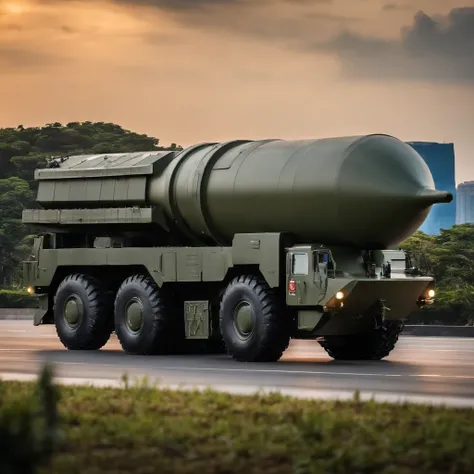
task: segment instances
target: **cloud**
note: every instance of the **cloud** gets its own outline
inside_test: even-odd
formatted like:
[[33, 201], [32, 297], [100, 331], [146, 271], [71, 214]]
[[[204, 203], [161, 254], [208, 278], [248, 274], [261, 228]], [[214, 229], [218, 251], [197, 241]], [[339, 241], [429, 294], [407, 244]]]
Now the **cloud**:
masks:
[[[129, 6], [138, 6], [155, 7], [159, 9], [174, 11], [180, 11], [184, 12], [197, 11], [202, 9], [206, 9], [210, 7], [216, 7], [250, 3], [252, 0], [108, 0], [112, 3]], [[44, 4], [57, 4], [63, 3], [66, 1], [72, 2], [77, 0], [39, 0]], [[93, 3], [93, 0], [84, 0], [89, 2]], [[260, 2], [265, 2], [269, 0], [260, 0]]]
[[176, 10], [181, 10], [198, 9], [204, 7], [213, 6], [230, 5], [238, 3], [243, 3], [247, 0], [112, 0], [116, 3], [139, 4], [148, 6], [152, 6], [160, 8]]
[[41, 70], [45, 67], [54, 66], [62, 63], [65, 59], [52, 54], [45, 53], [33, 50], [33, 49], [4, 44], [0, 44], [0, 75], [14, 72], [16, 73], [27, 70], [28, 72]]
[[402, 29], [398, 40], [387, 40], [365, 36], [347, 31], [329, 41], [316, 43], [306, 46], [311, 50], [335, 55], [341, 61], [342, 73], [345, 77], [353, 79], [365, 78], [378, 79], [428, 80], [432, 82], [474, 82], [474, 6], [452, 9], [447, 16], [432, 17], [420, 11], [415, 15], [413, 23], [410, 27]]
[[278, 3], [286, 3], [294, 5], [332, 4], [334, 0], [111, 0], [115, 3], [118, 3], [134, 5], [142, 5], [155, 7], [168, 10], [176, 10], [180, 11], [193, 10], [197, 10], [210, 7], [212, 8], [239, 5], [239, 6], [262, 5], [274, 5]]
[[389, 3], [386, 4], [382, 6], [382, 10], [387, 12], [400, 11], [404, 11], [411, 10], [414, 8], [413, 7], [407, 4]]
[[[101, 11], [93, 0], [83, 0], [77, 3], [70, 0], [35, 0], [39, 3], [53, 7], [43, 14], [55, 15], [59, 6], [71, 5], [71, 9], [62, 10], [62, 17], [35, 23], [43, 29], [56, 30], [55, 43], [51, 40], [48, 47], [51, 51], [59, 45], [79, 51], [84, 45], [80, 40], [72, 43], [76, 37], [85, 37], [87, 45], [92, 39], [104, 49], [107, 59], [113, 49], [127, 45], [153, 47], [168, 44], [184, 45], [194, 41], [193, 31], [223, 42], [231, 36], [231, 44], [259, 41], [272, 47], [286, 49], [300, 54], [333, 56], [339, 60], [343, 77], [351, 79], [402, 80], [441, 82], [474, 82], [474, 7], [456, 8], [444, 17], [430, 16], [422, 12], [416, 14], [410, 27], [402, 29], [397, 39], [384, 39], [358, 33], [368, 20], [362, 10], [351, 8], [359, 17], [351, 16], [347, 9], [338, 7], [333, 0], [109, 0], [109, 9]], [[54, 64], [54, 56], [36, 55], [32, 44], [29, 53], [27, 43], [17, 58], [12, 58], [4, 51], [0, 51], [2, 64], [27, 64], [28, 60], [35, 64], [42, 58], [48, 59], [47, 64]], [[401, 0], [386, 0], [385, 4], [379, 4], [376, 8], [384, 10], [384, 17], [409, 8], [408, 2]], [[107, 14], [96, 21], [77, 22], [72, 5], [82, 5], [82, 15], [94, 5], [94, 16]], [[28, 28], [24, 25], [19, 26], [26, 31], [40, 27], [32, 24]], [[151, 9], [146, 11], [138, 6]]]
[[[222, 40], [231, 37], [240, 41], [264, 41], [273, 46], [297, 50], [300, 42], [321, 40], [361, 19], [333, 12], [334, 0], [107, 0], [109, 4], [138, 21], [148, 21], [149, 25], [141, 30], [141, 34], [146, 44], [157, 43], [156, 34], [161, 39], [161, 32], [155, 24], [161, 24], [159, 16], [165, 15], [172, 25], [182, 29], [177, 39], [181, 41], [179, 37], [186, 30], [212, 36], [221, 35]], [[44, 5], [50, 6], [54, 9], [68, 5], [96, 5], [94, 0], [35, 0]], [[67, 26], [73, 26], [68, 21]], [[153, 11], [158, 15], [156, 18]]]
[[240, 40], [260, 40], [272, 43], [276, 46], [291, 47], [297, 49], [298, 42], [325, 38], [330, 33], [359, 21], [359, 18], [331, 12], [333, 0], [112, 0], [115, 4], [151, 6], [163, 11], [177, 22], [189, 29], [212, 34], [232, 35]]

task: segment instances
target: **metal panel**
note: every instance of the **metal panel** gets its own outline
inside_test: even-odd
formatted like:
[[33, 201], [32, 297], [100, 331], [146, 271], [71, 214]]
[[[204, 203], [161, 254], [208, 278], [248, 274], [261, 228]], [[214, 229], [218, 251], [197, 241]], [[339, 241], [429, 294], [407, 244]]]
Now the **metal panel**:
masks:
[[185, 326], [185, 337], [188, 339], [208, 339], [210, 334], [209, 302], [205, 300], [203, 301], [185, 301], [184, 304]]
[[40, 202], [52, 202], [54, 199], [54, 191], [55, 185], [54, 187], [55, 182], [43, 182], [39, 184], [37, 196], [37, 200]]
[[76, 181], [70, 181], [69, 184], [69, 190], [68, 201], [74, 201], [84, 193], [83, 189], [87, 188], [87, 183], [82, 180], [78, 180]]
[[201, 281], [202, 266], [201, 263], [201, 253], [199, 250], [191, 249], [182, 249], [177, 255], [178, 259], [177, 278], [178, 281], [183, 282]]
[[263, 276], [271, 287], [275, 287], [279, 286], [280, 280], [280, 264], [282, 256], [282, 245], [281, 240], [284, 234], [278, 233], [264, 233], [260, 234], [235, 234], [232, 246], [232, 256], [234, 265], [239, 265], [258, 264]]
[[127, 201], [144, 201], [146, 196], [145, 197], [146, 187], [146, 178], [142, 177], [128, 177]]
[[84, 179], [57, 181], [50, 182], [46, 181], [39, 182], [38, 197], [38, 201], [42, 203], [55, 203], [73, 202], [77, 203], [82, 202], [86, 203], [97, 202], [140, 202], [144, 203], [146, 198], [146, 177], [133, 177], [113, 178], [108, 180], [102, 179]]
[[69, 185], [70, 183], [67, 181], [61, 181], [55, 183], [54, 197], [54, 201], [64, 202], [69, 200]]
[[115, 192], [115, 182], [114, 178], [109, 180], [101, 180], [101, 189], [99, 201], [108, 202], [109, 202], [113, 201], [113, 197]]
[[203, 253], [202, 276], [202, 281], [220, 281], [224, 279], [228, 269], [231, 264], [231, 256], [230, 252], [226, 252], [222, 250], [215, 250], [211, 248], [208, 252]]
[[116, 179], [114, 194], [114, 201], [118, 201], [118, 202], [127, 200], [128, 188], [128, 181], [129, 180], [117, 178], [119, 179]]
[[144, 224], [153, 222], [153, 208], [100, 208], [98, 209], [76, 209], [48, 210], [40, 209], [23, 211], [22, 218], [22, 222], [26, 224], [60, 224], [64, 225], [81, 224]]
[[[92, 179], [86, 179], [85, 182], [85, 191], [86, 195], [84, 200], [89, 201], [99, 201], [100, 197], [102, 180]], [[81, 197], [82, 192], [81, 194], [78, 194], [78, 197]], [[77, 199], [70, 199], [70, 201], [77, 200]], [[71, 180], [71, 184], [75, 181]], [[83, 200], [82, 198], [78, 200]]]
[[163, 282], [173, 282], [177, 281], [177, 273], [176, 256], [176, 252], [167, 252], [163, 254], [161, 260], [161, 270], [163, 277]]
[[36, 261], [27, 261], [23, 262], [23, 279], [25, 286], [31, 286], [35, 285], [36, 280], [38, 276], [38, 262]]
[[58, 160], [59, 168], [52, 168], [40, 169], [35, 171], [35, 179], [44, 180], [98, 178], [106, 178], [122, 176], [149, 175], [155, 172], [159, 161], [165, 158], [169, 159], [175, 156], [176, 152], [170, 151], [152, 151], [148, 152], [124, 153], [89, 155], [76, 155], [65, 159], [62, 163]]
[[298, 329], [303, 330], [307, 330], [309, 331], [314, 329], [321, 319], [324, 314], [315, 310], [298, 310]]

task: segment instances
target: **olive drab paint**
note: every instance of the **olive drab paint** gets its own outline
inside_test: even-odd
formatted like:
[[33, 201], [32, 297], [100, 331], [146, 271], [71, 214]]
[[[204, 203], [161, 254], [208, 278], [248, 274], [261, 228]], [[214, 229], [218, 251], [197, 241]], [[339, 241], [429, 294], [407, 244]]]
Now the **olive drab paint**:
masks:
[[[49, 168], [36, 170], [39, 209], [24, 210], [22, 222], [35, 226], [42, 234], [35, 241], [31, 259], [24, 264], [26, 284], [33, 287], [40, 301], [34, 324], [53, 323], [68, 309], [55, 308], [54, 301], [60, 283], [71, 273], [83, 275], [61, 291], [95, 277], [99, 290], [114, 296], [119, 291], [115, 308], [115, 324], [129, 332], [128, 320], [147, 322], [158, 294], [173, 307], [177, 327], [172, 334], [178, 341], [223, 339], [227, 352], [239, 360], [278, 360], [289, 338], [327, 338], [323, 346], [334, 357], [366, 356], [351, 337], [358, 333], [372, 341], [378, 341], [380, 327], [397, 338], [401, 320], [414, 310], [432, 302], [433, 279], [419, 272], [407, 254], [393, 249], [423, 224], [433, 204], [451, 202], [452, 194], [436, 190], [428, 166], [413, 148], [392, 136], [376, 134], [366, 136], [301, 140], [239, 140], [223, 143], [203, 143], [183, 150], [73, 156], [54, 162]], [[258, 321], [280, 321], [268, 311], [285, 313], [280, 322], [271, 322], [268, 334], [259, 334]], [[373, 342], [379, 348], [366, 357], [381, 358], [392, 349]], [[258, 343], [273, 337], [277, 348], [273, 352]], [[125, 346], [132, 336], [120, 330], [117, 336]], [[124, 294], [133, 293], [131, 284], [135, 287], [134, 305], [128, 304]], [[232, 332], [241, 327], [254, 328], [246, 336]], [[141, 293], [137, 284], [154, 286], [155, 290]], [[160, 340], [157, 333], [156, 340], [142, 343], [151, 349]], [[83, 318], [104, 317], [91, 315], [85, 310]]]

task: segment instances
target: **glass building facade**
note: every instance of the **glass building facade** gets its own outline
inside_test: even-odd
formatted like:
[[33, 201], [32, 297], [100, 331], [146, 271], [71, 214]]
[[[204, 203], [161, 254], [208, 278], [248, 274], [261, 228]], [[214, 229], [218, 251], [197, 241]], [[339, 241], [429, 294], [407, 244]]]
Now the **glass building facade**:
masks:
[[419, 229], [427, 234], [439, 234], [441, 229], [448, 229], [456, 224], [456, 192], [455, 169], [455, 162], [454, 143], [445, 144], [429, 142], [408, 142], [420, 155], [427, 164], [431, 171], [435, 184], [437, 190], [452, 192], [454, 199], [450, 204], [437, 204], [432, 207], [428, 216], [424, 223]]
[[470, 181], [459, 184], [457, 188], [457, 211], [456, 224], [474, 223], [474, 181]]

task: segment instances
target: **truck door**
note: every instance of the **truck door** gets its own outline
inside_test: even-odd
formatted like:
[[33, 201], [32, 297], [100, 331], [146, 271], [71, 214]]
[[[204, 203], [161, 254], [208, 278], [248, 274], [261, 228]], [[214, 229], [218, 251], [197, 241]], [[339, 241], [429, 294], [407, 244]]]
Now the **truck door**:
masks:
[[310, 253], [306, 251], [299, 251], [293, 250], [288, 252], [287, 257], [287, 304], [292, 305], [304, 305], [306, 301], [306, 297], [308, 282], [308, 277], [310, 274]]
[[328, 268], [331, 258], [330, 253], [324, 250], [314, 250], [309, 248], [307, 249], [291, 249], [287, 255], [287, 295], [286, 300], [288, 305], [297, 306], [314, 306], [318, 305], [325, 295], [327, 290], [328, 278]]

